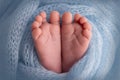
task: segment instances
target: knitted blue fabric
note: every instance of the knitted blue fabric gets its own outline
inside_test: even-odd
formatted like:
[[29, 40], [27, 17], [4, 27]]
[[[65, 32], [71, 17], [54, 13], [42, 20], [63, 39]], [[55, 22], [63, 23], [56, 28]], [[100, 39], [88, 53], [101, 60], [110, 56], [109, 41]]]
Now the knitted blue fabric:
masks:
[[[120, 1], [115, 2], [114, 0], [78, 0], [72, 1], [74, 0], [0, 0], [0, 80], [116, 80], [120, 79], [120, 57], [119, 59], [120, 53], [120, 26], [119, 28], [120, 24], [119, 23], [120, 19], [119, 12], [120, 14], [119, 5]], [[75, 13], [79, 13], [87, 17], [89, 21], [92, 25], [93, 30], [92, 31], [93, 35], [88, 49], [84, 57], [80, 60], [71, 68], [69, 72], [65, 73], [58, 74], [54, 72], [50, 71], [49, 71], [42, 66], [39, 62], [33, 42], [33, 40], [31, 36], [31, 25], [34, 20], [35, 16], [40, 12], [42, 11], [46, 11], [48, 15], [47, 17], [49, 20], [49, 15], [51, 11], [52, 11], [55, 10], [59, 11], [61, 15], [65, 12], [69, 11], [74, 15]]]

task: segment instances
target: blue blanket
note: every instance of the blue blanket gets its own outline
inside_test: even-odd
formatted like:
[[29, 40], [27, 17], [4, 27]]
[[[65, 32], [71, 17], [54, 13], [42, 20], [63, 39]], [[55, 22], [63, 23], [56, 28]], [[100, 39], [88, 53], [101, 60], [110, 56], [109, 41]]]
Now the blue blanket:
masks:
[[[76, 1], [70, 0], [0, 0], [0, 80], [116, 80], [120, 79], [120, 30], [120, 26], [119, 22], [120, 20], [120, 15], [119, 17], [120, 12], [119, 8], [120, 0], [116, 1], [112, 0], [74, 0]], [[65, 73], [58, 74], [51, 71], [46, 70], [39, 62], [38, 59], [31, 35], [31, 24], [33, 21], [35, 16], [41, 11], [46, 11], [48, 15], [49, 15], [52, 10], [56, 10], [59, 11], [61, 15], [66, 11], [70, 11], [74, 16], [75, 13], [79, 13], [85, 16], [86, 16], [92, 25], [93, 31], [92, 29], [93, 35], [90, 44], [85, 56], [80, 60], [71, 68], [69, 72]]]

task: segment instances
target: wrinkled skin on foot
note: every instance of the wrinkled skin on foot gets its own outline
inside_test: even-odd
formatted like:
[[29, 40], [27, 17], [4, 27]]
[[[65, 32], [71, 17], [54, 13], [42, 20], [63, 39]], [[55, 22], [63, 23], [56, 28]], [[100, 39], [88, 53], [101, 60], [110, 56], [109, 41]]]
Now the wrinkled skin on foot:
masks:
[[69, 70], [75, 62], [76, 62], [80, 59], [82, 58], [85, 53], [86, 49], [87, 50], [91, 37], [91, 26], [90, 24], [85, 17], [84, 17], [79, 14], [75, 14], [74, 19], [74, 21], [72, 21], [72, 14], [69, 12], [65, 12], [62, 17], [62, 21], [61, 36], [62, 46], [61, 44], [62, 48], [61, 46], [62, 52], [62, 66], [63, 72], [65, 72], [69, 71]]
[[84, 56], [86, 50], [87, 50], [91, 37], [92, 33], [91, 32], [91, 26], [85, 17], [84, 17], [79, 14], [75, 14], [74, 19], [74, 21], [72, 21], [72, 14], [69, 12], [65, 12], [62, 17], [62, 25], [60, 30], [60, 17], [58, 12], [56, 11], [52, 11], [50, 15], [50, 23], [47, 22], [46, 18], [46, 14], [45, 12], [41, 12], [38, 16], [36, 16], [35, 20], [32, 25], [32, 35], [35, 45], [36, 51], [37, 49], [37, 54], [39, 58], [41, 64], [47, 69], [58, 73], [65, 72], [69, 71], [69, 70], [75, 62], [76, 62]]
[[34, 40], [35, 47], [37, 51], [37, 54], [41, 63], [46, 69], [59, 73], [61, 72], [61, 48], [60, 33], [60, 23], [59, 25], [60, 18], [59, 13], [56, 11], [52, 11], [50, 15], [50, 23], [47, 22], [46, 18], [46, 14], [45, 12], [41, 12], [38, 16], [36, 16], [35, 20], [32, 25], [32, 36]]

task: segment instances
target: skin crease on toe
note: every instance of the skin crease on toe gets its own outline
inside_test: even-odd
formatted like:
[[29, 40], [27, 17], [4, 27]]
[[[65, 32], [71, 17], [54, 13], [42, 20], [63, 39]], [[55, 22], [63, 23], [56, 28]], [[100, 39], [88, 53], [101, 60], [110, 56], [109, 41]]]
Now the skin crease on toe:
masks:
[[[72, 21], [72, 17], [71, 19], [72, 15], [70, 12], [65, 12], [62, 17], [62, 24], [70, 24]], [[68, 16], [70, 17], [67, 17]]]
[[50, 22], [54, 24], [59, 24], [60, 18], [60, 16], [58, 12], [54, 11], [50, 14]]

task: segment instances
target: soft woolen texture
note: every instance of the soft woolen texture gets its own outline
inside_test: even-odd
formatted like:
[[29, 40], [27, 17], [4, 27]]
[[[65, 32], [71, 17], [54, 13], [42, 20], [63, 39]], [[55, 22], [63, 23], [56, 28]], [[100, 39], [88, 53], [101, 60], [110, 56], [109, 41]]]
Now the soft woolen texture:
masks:
[[[70, 0], [0, 0], [0, 80], [116, 80], [120, 79], [119, 74], [120, 76], [120, 57], [119, 59], [120, 53], [120, 25], [119, 23], [120, 19], [119, 12], [120, 14], [119, 5], [120, 1], [119, 0], [115, 2], [114, 0], [74, 0], [76, 1]], [[39, 62], [36, 52], [31, 34], [31, 25], [34, 20], [35, 16], [40, 12], [42, 11], [46, 11], [48, 15], [47, 19], [49, 19], [49, 15], [51, 11], [52, 11], [55, 10], [59, 11], [61, 15], [65, 12], [69, 11], [74, 15], [75, 13], [79, 13], [88, 18], [89, 21], [92, 25], [93, 31], [92, 29], [93, 36], [92, 34], [92, 39], [84, 57], [80, 60], [72, 67], [68, 73], [64, 73], [58, 74], [51, 71], [49, 71], [42, 66]]]

